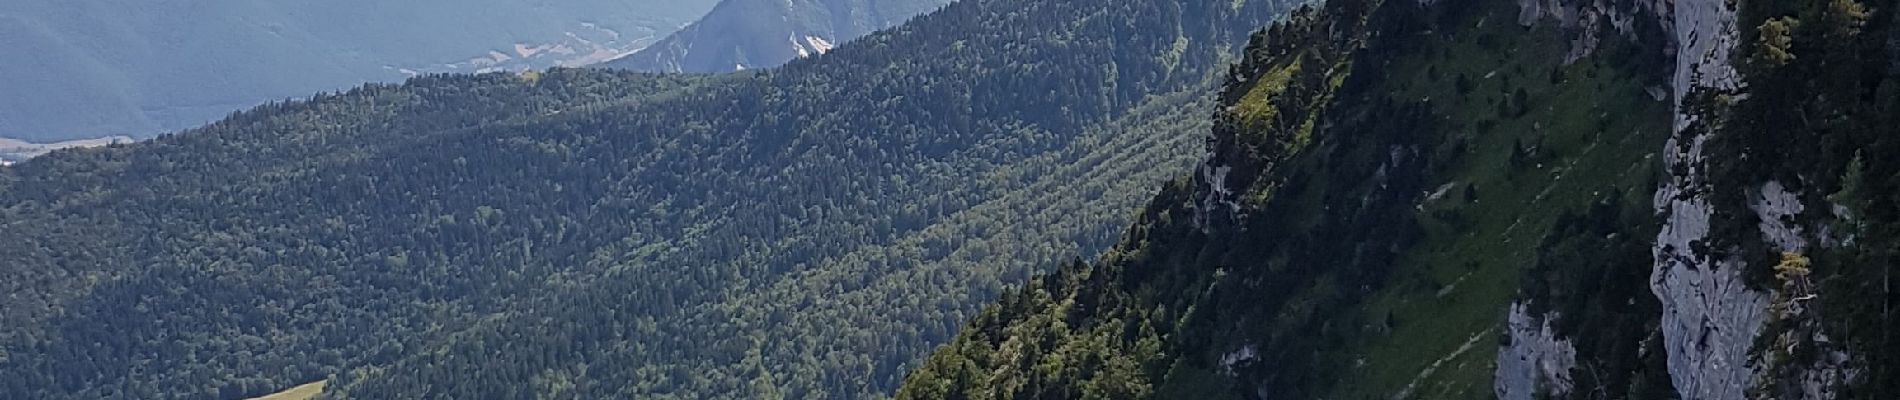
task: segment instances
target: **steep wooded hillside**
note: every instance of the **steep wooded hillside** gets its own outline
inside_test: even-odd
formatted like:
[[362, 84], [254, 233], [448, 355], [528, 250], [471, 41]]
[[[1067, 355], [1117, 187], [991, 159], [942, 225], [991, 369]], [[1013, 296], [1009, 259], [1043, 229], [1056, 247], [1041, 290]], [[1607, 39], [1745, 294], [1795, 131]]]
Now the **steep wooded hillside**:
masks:
[[1895, 240], [1888, 236], [1896, 173], [1867, 154], [1889, 154], [1900, 100], [1889, 2], [1511, 2], [1486, 0], [1392, 1], [1337, 0], [1257, 35], [1227, 85], [1204, 165], [1165, 187], [1115, 248], [1094, 263], [1073, 262], [999, 299], [908, 378], [898, 398], [1265, 398], [1885, 399], [1896, 393], [1891, 285]]

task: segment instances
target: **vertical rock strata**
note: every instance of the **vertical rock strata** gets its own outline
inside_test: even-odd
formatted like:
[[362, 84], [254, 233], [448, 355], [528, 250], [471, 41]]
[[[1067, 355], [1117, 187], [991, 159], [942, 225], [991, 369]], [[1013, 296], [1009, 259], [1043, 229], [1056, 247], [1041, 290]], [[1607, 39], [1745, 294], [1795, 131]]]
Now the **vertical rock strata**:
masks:
[[[1705, 146], [1716, 127], [1685, 100], [1704, 92], [1734, 92], [1745, 88], [1730, 59], [1738, 40], [1737, 15], [1728, 0], [1663, 0], [1644, 4], [1641, 11], [1654, 15], [1672, 37], [1675, 60], [1670, 96], [1676, 100], [1674, 132], [1663, 150], [1666, 176], [1655, 196], [1655, 207], [1663, 221], [1653, 252], [1655, 265], [1649, 286], [1663, 307], [1660, 323], [1672, 382], [1684, 399], [1709, 400], [1743, 399], [1758, 377], [1758, 367], [1751, 365], [1751, 351], [1766, 322], [1769, 294], [1749, 289], [1743, 278], [1744, 261], [1708, 248], [1713, 207], [1707, 196], [1714, 190], [1743, 190], [1712, 188], [1705, 164]], [[1567, 371], [1558, 372], [1564, 361], [1574, 363], [1574, 349], [1538, 324], [1541, 320], [1514, 303], [1510, 316], [1510, 344], [1501, 350], [1495, 390], [1502, 399], [1532, 398], [1541, 393], [1561, 393], [1567, 388]], [[1596, 1], [1520, 0], [1520, 23], [1528, 24], [1547, 19], [1573, 29], [1588, 25], [1573, 42], [1568, 62], [1587, 55], [1601, 35], [1593, 29], [1603, 20], [1624, 31], [1633, 17]], [[1781, 216], [1799, 213], [1802, 208], [1798, 194], [1788, 192], [1778, 183], [1771, 182], [1759, 188], [1761, 196], [1751, 207], [1762, 219], [1762, 237], [1784, 251], [1800, 252], [1807, 244], [1799, 226], [1783, 223]]]
[[1667, 176], [1655, 196], [1656, 208], [1664, 219], [1654, 252], [1656, 264], [1650, 287], [1662, 304], [1661, 324], [1671, 380], [1684, 399], [1711, 400], [1743, 399], [1756, 374], [1749, 363], [1749, 351], [1763, 326], [1768, 295], [1748, 289], [1743, 279], [1743, 262], [1732, 257], [1718, 256], [1706, 248], [1713, 209], [1707, 197], [1711, 189], [1704, 161], [1704, 147], [1714, 129], [1684, 101], [1699, 90], [1729, 91], [1742, 87], [1737, 71], [1728, 61], [1737, 39], [1736, 14], [1725, 0], [1676, 0], [1673, 5], [1672, 30], [1677, 60], [1672, 93], [1676, 101], [1675, 131], [1663, 152]]

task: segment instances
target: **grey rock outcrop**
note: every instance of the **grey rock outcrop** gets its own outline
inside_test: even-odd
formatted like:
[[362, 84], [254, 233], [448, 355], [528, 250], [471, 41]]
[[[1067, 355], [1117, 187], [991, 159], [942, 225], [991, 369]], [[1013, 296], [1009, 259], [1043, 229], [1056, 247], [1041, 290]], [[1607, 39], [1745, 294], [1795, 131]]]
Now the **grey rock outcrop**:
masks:
[[1499, 400], [1533, 400], [1544, 394], [1561, 396], [1571, 391], [1573, 384], [1571, 373], [1576, 364], [1576, 351], [1574, 345], [1568, 340], [1558, 337], [1550, 322], [1557, 315], [1532, 316], [1525, 305], [1515, 302], [1511, 307], [1507, 320], [1509, 344], [1501, 348], [1497, 360], [1497, 372], [1494, 389]]

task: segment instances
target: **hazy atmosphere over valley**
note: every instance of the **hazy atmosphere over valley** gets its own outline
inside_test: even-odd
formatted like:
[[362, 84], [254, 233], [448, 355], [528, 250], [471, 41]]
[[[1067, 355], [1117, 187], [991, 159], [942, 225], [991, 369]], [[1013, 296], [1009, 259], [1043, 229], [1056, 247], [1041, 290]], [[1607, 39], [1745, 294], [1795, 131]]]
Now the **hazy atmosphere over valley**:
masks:
[[576, 0], [252, 1], [0, 0], [0, 175], [0, 399], [1383, 399], [1900, 400], [1900, 346], [1893, 281], [1900, 245], [1900, 3], [1895, 0]]

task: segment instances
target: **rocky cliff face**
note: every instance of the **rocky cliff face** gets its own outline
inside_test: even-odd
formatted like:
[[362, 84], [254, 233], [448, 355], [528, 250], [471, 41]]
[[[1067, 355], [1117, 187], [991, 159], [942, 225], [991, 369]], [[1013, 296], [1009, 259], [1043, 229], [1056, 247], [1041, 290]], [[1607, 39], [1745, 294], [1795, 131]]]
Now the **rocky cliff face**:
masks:
[[[1721, 0], [1680, 0], [1662, 2], [1647, 12], [1670, 31], [1676, 58], [1671, 94], [1676, 110], [1675, 132], [1663, 152], [1668, 176], [1655, 195], [1655, 208], [1664, 221], [1654, 249], [1655, 268], [1651, 288], [1663, 305], [1662, 326], [1673, 384], [1685, 399], [1741, 399], [1756, 375], [1747, 363], [1750, 348], [1763, 325], [1767, 294], [1748, 289], [1742, 279], [1742, 261], [1708, 250], [1712, 208], [1705, 194], [1712, 189], [1704, 172], [1704, 147], [1713, 129], [1683, 101], [1699, 91], [1729, 91], [1740, 87], [1738, 75], [1728, 61], [1735, 44], [1735, 12]], [[1525, 323], [1522, 308], [1513, 306], [1511, 343], [1499, 357], [1499, 395], [1506, 398], [1531, 398], [1530, 389], [1562, 394], [1561, 386], [1532, 386], [1533, 383], [1554, 381], [1558, 374], [1538, 369], [1526, 369], [1518, 363], [1548, 364], [1562, 359], [1561, 355], [1573, 353], [1566, 343], [1549, 338], [1549, 332]], [[1553, 0], [1521, 0], [1523, 24], [1548, 18], [1577, 31], [1570, 58], [1582, 57], [1602, 38], [1592, 17], [1610, 15], [1612, 21], [1631, 18], [1599, 3], [1569, 4]]]
[[1556, 315], [1544, 317], [1532, 316], [1524, 304], [1512, 304], [1507, 322], [1509, 343], [1501, 349], [1497, 361], [1497, 374], [1496, 393], [1499, 400], [1533, 400], [1541, 393], [1560, 395], [1569, 393], [1572, 388], [1571, 370], [1576, 366], [1576, 350], [1569, 340], [1558, 337], [1548, 320]]
[[[1806, 252], [1811, 230], [1791, 221], [1804, 210], [1803, 195], [1774, 180], [1749, 188], [1716, 187], [1709, 173], [1707, 145], [1720, 129], [1719, 111], [1698, 106], [1694, 99], [1719, 95], [1745, 95], [1746, 84], [1734, 64], [1733, 50], [1740, 45], [1736, 5], [1726, 0], [1665, 0], [1616, 6], [1603, 1], [1522, 0], [1520, 23], [1555, 23], [1575, 32], [1567, 62], [1586, 56], [1605, 38], [1603, 26], [1628, 34], [1637, 18], [1653, 18], [1665, 29], [1676, 62], [1668, 91], [1675, 108], [1674, 132], [1662, 152], [1666, 174], [1654, 198], [1655, 210], [1662, 223], [1653, 251], [1655, 264], [1649, 287], [1662, 305], [1660, 323], [1670, 378], [1682, 399], [1743, 399], [1763, 374], [1755, 344], [1769, 322], [1767, 311], [1774, 293], [1750, 288], [1743, 275], [1749, 264], [1732, 249], [1711, 247], [1726, 242], [1712, 236], [1712, 220], [1718, 211], [1710, 196], [1719, 191], [1745, 190], [1752, 194], [1748, 209], [1731, 212], [1752, 212], [1761, 223], [1756, 228], [1762, 240], [1783, 253]], [[1568, 344], [1537, 325], [1538, 320], [1515, 304], [1510, 315], [1510, 343], [1500, 352], [1497, 389], [1500, 398], [1531, 398], [1534, 392], [1562, 394], [1568, 390], [1568, 372], [1559, 366], [1575, 354]], [[1851, 377], [1845, 352], [1834, 352], [1794, 375], [1801, 376], [1801, 398], [1834, 398], [1833, 388]]]
[[[1720, 0], [1678, 0], [1671, 7], [1677, 59], [1673, 92], [1677, 107], [1676, 132], [1667, 150], [1666, 167], [1671, 174], [1657, 193], [1657, 211], [1666, 219], [1655, 249], [1656, 268], [1651, 287], [1664, 305], [1663, 328], [1672, 379], [1685, 399], [1740, 399], [1751, 396], [1750, 390], [1761, 387], [1765, 366], [1755, 344], [1764, 330], [1771, 297], [1778, 306], [1797, 301], [1788, 293], [1773, 293], [1752, 289], [1744, 282], [1743, 269], [1751, 267], [1732, 249], [1710, 247], [1712, 243], [1727, 243], [1710, 236], [1710, 219], [1716, 211], [1708, 197], [1716, 191], [1746, 190], [1753, 194], [1747, 208], [1759, 222], [1755, 230], [1772, 249], [1789, 255], [1808, 252], [1808, 229], [1793, 221], [1804, 211], [1803, 195], [1774, 180], [1749, 188], [1715, 187], [1707, 173], [1706, 146], [1720, 126], [1716, 111], [1692, 106], [1696, 96], [1717, 94], [1746, 96], [1746, 85], [1733, 63], [1731, 51], [1740, 45], [1735, 4]], [[1850, 380], [1849, 355], [1843, 351], [1828, 350], [1811, 365], [1790, 366], [1796, 389], [1775, 396], [1810, 399], [1836, 398], [1836, 388]], [[1808, 328], [1797, 330], [1810, 336], [1796, 339], [1794, 331], [1780, 333], [1789, 348], [1797, 343], [1827, 343], [1827, 339], [1809, 316]]]

